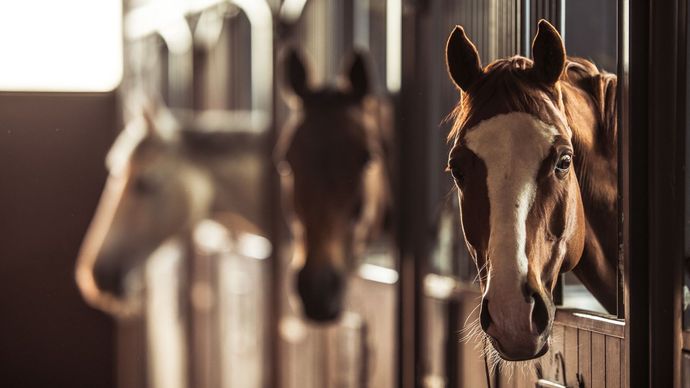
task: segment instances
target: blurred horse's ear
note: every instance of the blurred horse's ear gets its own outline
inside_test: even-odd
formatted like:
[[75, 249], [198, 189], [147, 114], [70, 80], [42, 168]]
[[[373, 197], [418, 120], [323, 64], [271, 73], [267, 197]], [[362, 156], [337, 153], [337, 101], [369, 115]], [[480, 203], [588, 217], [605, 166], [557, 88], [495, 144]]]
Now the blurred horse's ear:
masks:
[[466, 92], [483, 73], [479, 54], [474, 44], [470, 41], [462, 27], [458, 25], [454, 29], [449, 36], [446, 47], [446, 60], [447, 70], [450, 77], [457, 87]]
[[146, 137], [153, 138], [159, 138], [159, 133], [157, 125], [158, 108], [155, 103], [148, 103], [142, 107], [142, 116], [144, 120], [145, 129], [146, 133]]
[[532, 46], [532, 53], [534, 62], [533, 73], [537, 80], [550, 85], [555, 84], [559, 79], [565, 68], [566, 53], [562, 39], [555, 27], [543, 19], [539, 21], [537, 33]]
[[285, 87], [287, 92], [298, 96], [303, 99], [308, 93], [309, 89], [306, 66], [301, 52], [297, 49], [293, 47], [287, 51], [283, 61], [285, 82]]
[[355, 51], [353, 54], [346, 71], [348, 80], [350, 85], [351, 93], [357, 100], [360, 100], [370, 92], [370, 81], [366, 63], [365, 54], [359, 51]]

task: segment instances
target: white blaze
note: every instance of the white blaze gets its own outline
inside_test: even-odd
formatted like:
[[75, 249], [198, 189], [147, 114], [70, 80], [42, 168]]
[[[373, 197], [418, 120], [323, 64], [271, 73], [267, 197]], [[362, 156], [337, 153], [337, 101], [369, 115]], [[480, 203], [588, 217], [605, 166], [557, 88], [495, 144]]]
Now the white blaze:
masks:
[[[514, 286], [519, 288], [526, 280], [528, 265], [525, 247], [526, 243], [526, 223], [528, 214], [534, 201], [537, 187], [536, 178], [541, 164], [549, 151], [557, 132], [555, 127], [548, 125], [527, 113], [516, 112], [496, 116], [481, 122], [476, 126], [468, 130], [466, 137], [466, 146], [485, 162], [487, 173], [487, 185], [490, 210], [490, 233], [488, 255], [491, 261], [491, 278], [499, 277], [504, 282], [514, 280]], [[503, 282], [502, 287], [509, 286]]]

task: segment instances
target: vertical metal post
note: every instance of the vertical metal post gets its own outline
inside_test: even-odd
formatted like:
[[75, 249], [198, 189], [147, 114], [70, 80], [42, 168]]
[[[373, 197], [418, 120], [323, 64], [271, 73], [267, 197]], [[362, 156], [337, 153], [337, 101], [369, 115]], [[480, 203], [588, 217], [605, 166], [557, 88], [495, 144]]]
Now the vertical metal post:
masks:
[[686, 2], [682, 0], [659, 2], [644, 0], [629, 0], [629, 9], [623, 4], [622, 9], [630, 12], [622, 18], [629, 17], [629, 42], [635, 42], [629, 46], [629, 110], [625, 113], [629, 121], [629, 132], [622, 132], [623, 170], [623, 196], [626, 294], [626, 335], [629, 351], [627, 357], [630, 386], [679, 387], [680, 383], [682, 266], [683, 260], [683, 142], [685, 134], [684, 109], [686, 80], [685, 75], [685, 34], [687, 22]]
[[522, 55], [526, 57], [530, 57], [531, 53], [531, 0], [521, 0], [520, 4], [521, 25], [521, 40], [522, 46], [520, 51]]

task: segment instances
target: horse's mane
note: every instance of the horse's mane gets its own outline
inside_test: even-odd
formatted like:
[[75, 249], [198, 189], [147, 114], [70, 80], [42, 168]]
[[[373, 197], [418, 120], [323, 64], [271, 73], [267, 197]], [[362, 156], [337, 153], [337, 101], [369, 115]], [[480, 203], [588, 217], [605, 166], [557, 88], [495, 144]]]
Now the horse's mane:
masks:
[[[448, 120], [453, 120], [453, 125], [448, 136], [449, 141], [456, 139], [463, 130], [477, 124], [481, 121], [497, 114], [518, 111], [532, 114], [545, 122], [558, 121], [553, 112], [544, 102], [546, 95], [555, 97], [556, 90], [541, 85], [534, 81], [529, 71], [533, 65], [533, 60], [520, 56], [516, 56], [508, 58], [499, 59], [486, 66], [484, 73], [470, 88], [467, 92], [463, 92], [459, 102], [448, 116]], [[598, 84], [602, 76], [614, 76], [600, 72], [594, 64], [586, 59], [574, 57], [567, 57], [566, 68], [559, 82], [565, 82], [583, 90], [592, 97], [602, 111], [601, 116], [602, 120], [613, 116], [615, 121], [615, 113], [607, 114], [606, 110], [615, 110], [615, 106], [608, 106], [603, 104], [604, 96], [600, 96]], [[610, 122], [605, 124], [614, 125]]]

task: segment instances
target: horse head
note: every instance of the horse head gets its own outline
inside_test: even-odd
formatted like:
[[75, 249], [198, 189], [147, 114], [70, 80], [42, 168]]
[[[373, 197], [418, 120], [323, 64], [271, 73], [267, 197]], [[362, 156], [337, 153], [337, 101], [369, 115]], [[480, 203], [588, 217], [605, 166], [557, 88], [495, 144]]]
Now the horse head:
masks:
[[450, 77], [463, 94], [456, 110], [448, 168], [454, 177], [461, 206], [462, 227], [468, 249], [477, 264], [482, 292], [480, 326], [504, 360], [524, 360], [539, 357], [548, 350], [548, 341], [555, 314], [553, 291], [560, 273], [572, 270], [580, 260], [585, 242], [586, 222], [576, 163], [577, 157], [570, 122], [578, 111], [570, 94], [564, 99], [566, 52], [560, 35], [552, 25], [542, 19], [532, 46], [533, 60], [522, 57], [502, 58], [483, 68], [477, 50], [460, 26], [456, 27], [448, 39], [446, 51], [447, 66]]
[[145, 114], [132, 122], [119, 135], [107, 156], [108, 178], [95, 215], [85, 237], [77, 260], [76, 279], [82, 294], [89, 303], [108, 312], [118, 315], [129, 314], [138, 308], [133, 297], [131, 283], [136, 283], [135, 271], [160, 245], [170, 238], [188, 234], [193, 226], [205, 217], [213, 197], [212, 184], [206, 172], [195, 163], [191, 153], [181, 140], [177, 124], [170, 114], [159, 110], [157, 114]]
[[286, 125], [276, 149], [277, 164], [281, 175], [283, 197], [286, 210], [290, 217], [295, 243], [294, 265], [300, 269], [297, 275], [297, 290], [306, 316], [315, 321], [331, 321], [338, 317], [342, 309], [347, 272], [362, 254], [372, 232], [380, 222], [386, 202], [388, 183], [379, 126], [369, 107], [370, 80], [363, 55], [355, 52], [345, 69], [341, 82], [337, 86], [314, 89], [310, 85], [308, 68], [300, 51], [290, 50], [284, 61], [286, 86], [285, 90], [293, 112], [292, 118]]

